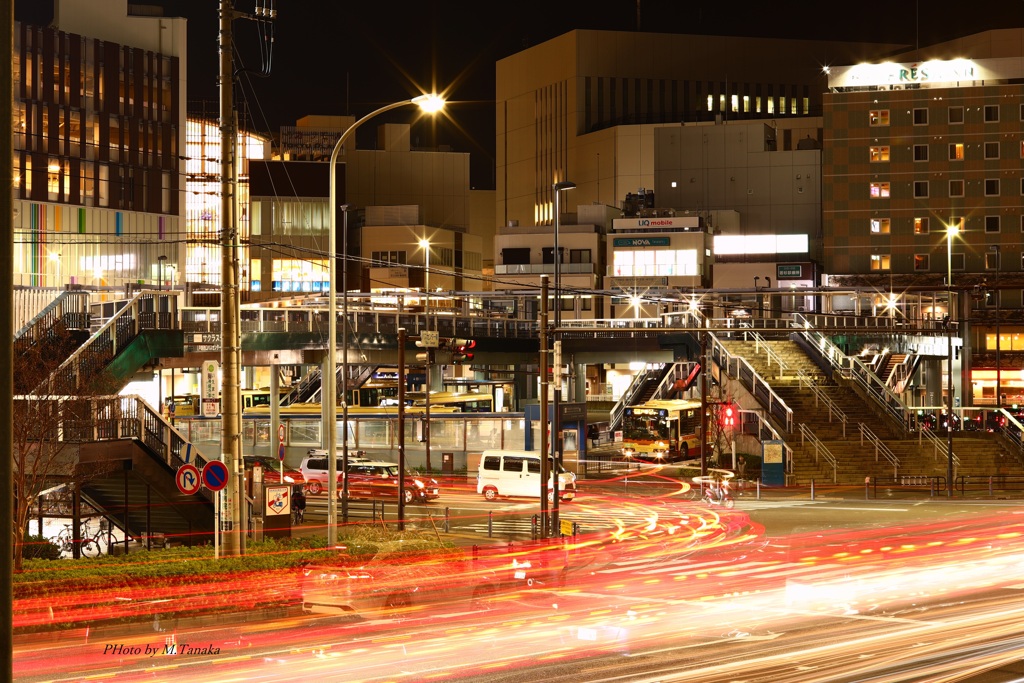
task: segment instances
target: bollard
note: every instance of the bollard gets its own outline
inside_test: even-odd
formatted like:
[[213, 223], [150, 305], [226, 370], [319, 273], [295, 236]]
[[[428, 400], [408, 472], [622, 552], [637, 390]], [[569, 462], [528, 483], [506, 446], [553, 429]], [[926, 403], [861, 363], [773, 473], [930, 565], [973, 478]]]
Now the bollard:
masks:
[[759, 500], [761, 499], [761, 480], [759, 479], [755, 481], [757, 486], [756, 493], [756, 499]]
[[487, 532], [489, 539], [493, 534], [493, 510], [488, 513], [488, 523]]
[[866, 476], [865, 479], [865, 500], [870, 499], [870, 488], [871, 476]]
[[815, 500], [815, 480], [813, 479], [811, 480], [810, 491], [810, 498], [812, 501]]
[[539, 517], [535, 514], [531, 520], [531, 535], [533, 540], [538, 540], [538, 535]]
[[993, 479], [991, 475], [988, 478], [988, 493], [989, 497], [993, 497]]
[[935, 495], [935, 487], [936, 481], [934, 477], [930, 478], [930, 497], [934, 497]]
[[445, 507], [444, 516], [444, 529], [445, 533], [450, 532], [450, 507]]

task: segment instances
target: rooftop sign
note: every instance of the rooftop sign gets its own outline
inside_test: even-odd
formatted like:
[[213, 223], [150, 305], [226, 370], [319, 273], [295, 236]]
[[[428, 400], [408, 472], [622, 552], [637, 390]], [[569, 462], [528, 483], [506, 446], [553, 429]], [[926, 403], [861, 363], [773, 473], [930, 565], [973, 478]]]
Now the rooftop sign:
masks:
[[905, 63], [888, 62], [877, 64], [864, 64], [830, 68], [829, 79], [829, 88], [852, 88], [876, 86], [922, 86], [1014, 78], [1020, 77], [1020, 68], [1003, 59], [983, 60], [960, 59], [935, 60]]

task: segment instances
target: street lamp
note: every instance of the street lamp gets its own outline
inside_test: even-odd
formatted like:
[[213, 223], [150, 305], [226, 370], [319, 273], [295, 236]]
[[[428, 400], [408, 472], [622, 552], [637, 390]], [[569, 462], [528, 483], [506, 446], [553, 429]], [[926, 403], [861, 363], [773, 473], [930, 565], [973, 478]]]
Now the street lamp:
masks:
[[[558, 331], [560, 327], [561, 319], [560, 264], [559, 234], [560, 220], [560, 199], [562, 191], [574, 189], [577, 185], [571, 181], [565, 180], [553, 184], [554, 198], [554, 265], [555, 337], [554, 370], [553, 374], [554, 384], [554, 394], [553, 409], [555, 426], [551, 430], [552, 437], [555, 441], [553, 474], [552, 529], [558, 530], [559, 500], [559, 466], [562, 461], [563, 440], [561, 433], [562, 422], [560, 418], [561, 386], [561, 341]], [[547, 373], [546, 366], [542, 372]]]
[[[328, 494], [327, 539], [329, 547], [337, 544], [337, 521], [336, 420], [337, 390], [335, 364], [335, 353], [337, 345], [336, 259], [337, 255], [336, 234], [336, 212], [337, 206], [336, 165], [341, 149], [360, 125], [374, 117], [390, 110], [409, 105], [418, 105], [423, 112], [432, 114], [443, 109], [445, 102], [438, 94], [426, 94], [410, 99], [392, 103], [379, 108], [357, 120], [345, 130], [334, 146], [329, 160], [329, 242], [328, 246], [329, 266], [329, 332], [327, 361], [323, 372], [321, 393], [324, 406], [329, 399], [330, 411], [325, 413], [324, 439], [328, 453]], [[343, 254], [343, 279], [347, 280], [347, 254]], [[347, 448], [343, 453], [343, 467], [347, 467]], [[344, 381], [347, 390], [347, 373]]]
[[947, 432], [947, 496], [952, 498], [953, 492], [953, 413], [954, 393], [953, 370], [952, 291], [952, 239], [959, 231], [958, 225], [948, 225], [946, 230], [947, 236], [947, 314], [946, 319], [947, 341], [947, 371], [948, 375], [946, 428]]
[[[430, 390], [431, 384], [430, 380], [432, 347], [426, 347], [425, 376], [425, 398], [423, 432], [425, 451], [425, 461], [427, 472], [431, 470], [430, 449]], [[430, 330], [429, 296], [430, 286], [429, 278], [430, 270], [430, 243], [428, 239], [424, 238], [419, 240], [418, 244], [424, 251], [425, 256], [424, 287], [424, 310], [427, 330]]]
[[995, 254], [996, 281], [996, 287], [994, 296], [996, 317], [995, 321], [996, 341], [996, 353], [995, 357], [996, 365], [996, 406], [997, 410], [1001, 408], [1002, 399], [1001, 388], [1001, 363], [1000, 352], [1001, 348], [1000, 331], [1000, 303], [1001, 291], [999, 287], [999, 281], [1001, 266], [1001, 258], [999, 245], [993, 245], [988, 248]]

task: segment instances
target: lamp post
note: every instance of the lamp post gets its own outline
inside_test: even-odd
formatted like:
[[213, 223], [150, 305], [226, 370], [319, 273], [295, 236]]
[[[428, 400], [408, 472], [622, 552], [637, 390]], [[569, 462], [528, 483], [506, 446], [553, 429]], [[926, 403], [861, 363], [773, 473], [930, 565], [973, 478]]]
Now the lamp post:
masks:
[[[431, 356], [433, 352], [433, 347], [426, 347], [425, 378], [425, 399], [423, 433], [425, 449], [425, 463], [427, 471], [431, 470], [430, 445], [430, 388]], [[429, 281], [430, 269], [430, 243], [428, 239], [424, 238], [419, 240], [419, 246], [424, 249], [425, 258], [424, 285], [424, 309], [427, 330], [431, 330], [429, 307], [429, 297], [430, 285]]]
[[562, 191], [574, 189], [577, 184], [567, 180], [554, 183], [554, 263], [555, 339], [554, 344], [555, 348], [553, 365], [554, 397], [553, 405], [554, 423], [551, 433], [555, 446], [552, 478], [553, 482], [552, 520], [551, 529], [556, 534], [559, 527], [559, 489], [559, 466], [562, 461], [563, 441], [561, 433], [562, 422], [560, 418], [561, 388], [561, 343], [559, 331], [561, 320], [560, 259], [559, 238], [560, 216], [560, 199]]
[[1000, 248], [998, 244], [988, 247], [995, 255], [996, 278], [995, 301], [995, 307], [996, 317], [995, 321], [996, 339], [996, 354], [995, 358], [996, 364], [996, 406], [997, 410], [1001, 408], [1001, 362], [1000, 353], [1001, 348], [1000, 331], [1000, 305], [1001, 291], [999, 287], [999, 279], [1001, 267], [1001, 263]]
[[[343, 214], [342, 259], [343, 314], [342, 347], [342, 422], [343, 427], [342, 448], [343, 467], [347, 470], [348, 456], [348, 399], [349, 395], [348, 384], [349, 375], [348, 360], [348, 315], [347, 250], [348, 218], [349, 204], [344, 204], [339, 207]], [[348, 481], [347, 476], [343, 479], [342, 490], [342, 522], [348, 524]], [[331, 266], [335, 262], [332, 253]], [[335, 288], [331, 287], [331, 295]]]
[[[337, 257], [336, 232], [337, 189], [336, 184], [336, 164], [342, 147], [352, 136], [358, 127], [372, 118], [387, 111], [412, 104], [419, 106], [425, 113], [435, 113], [443, 108], [444, 100], [436, 94], [426, 94], [418, 97], [389, 104], [375, 110], [359, 119], [346, 129], [336, 143], [329, 160], [329, 232], [328, 241], [329, 275], [328, 352], [322, 378], [321, 393], [325, 406], [329, 400], [330, 411], [325, 412], [324, 439], [328, 455], [328, 493], [327, 538], [328, 546], [337, 545], [337, 517], [336, 416], [337, 388], [335, 366], [335, 353], [337, 346], [336, 258]], [[347, 467], [347, 448], [343, 453], [343, 467]], [[347, 389], [347, 375], [344, 383]]]
[[950, 224], [947, 228], [947, 319], [946, 323], [947, 337], [947, 370], [948, 376], [947, 383], [947, 418], [946, 422], [947, 436], [947, 496], [951, 498], [953, 494], [953, 415], [954, 393], [953, 370], [952, 292], [952, 242], [954, 235], [958, 233], [958, 227]]
[[158, 257], [159, 269], [159, 274], [158, 291], [162, 291], [162, 287], [164, 280], [164, 264], [167, 259], [167, 255], [161, 255]]

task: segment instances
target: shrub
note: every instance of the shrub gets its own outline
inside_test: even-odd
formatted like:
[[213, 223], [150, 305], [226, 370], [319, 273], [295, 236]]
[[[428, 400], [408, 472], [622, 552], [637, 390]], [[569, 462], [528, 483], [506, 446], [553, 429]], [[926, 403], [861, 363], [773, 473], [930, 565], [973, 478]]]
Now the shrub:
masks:
[[25, 535], [22, 547], [22, 558], [28, 560], [56, 560], [60, 558], [61, 552], [61, 548], [44, 536], [34, 535]]

